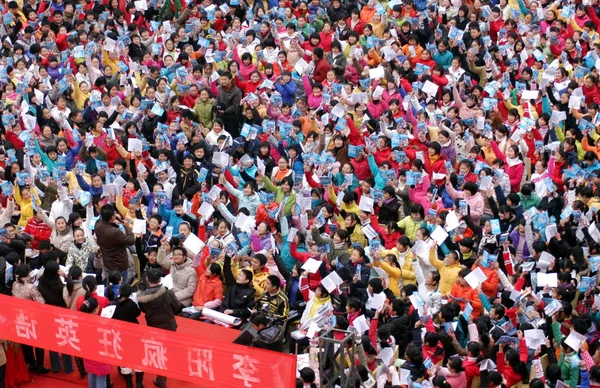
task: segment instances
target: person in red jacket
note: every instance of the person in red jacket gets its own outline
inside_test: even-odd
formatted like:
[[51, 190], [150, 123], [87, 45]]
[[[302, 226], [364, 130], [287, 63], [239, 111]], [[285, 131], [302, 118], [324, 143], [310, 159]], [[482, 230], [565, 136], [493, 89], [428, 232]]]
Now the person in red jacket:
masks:
[[316, 47], [313, 53], [313, 59], [315, 66], [314, 74], [312, 77], [314, 81], [319, 82], [323, 82], [326, 78], [328, 73], [331, 68], [328, 62], [324, 57], [324, 53], [322, 48]]
[[471, 270], [467, 268], [463, 268], [459, 273], [456, 282], [451, 290], [449, 298], [455, 300], [460, 306], [462, 311], [469, 302], [473, 309], [472, 316], [474, 320], [481, 315], [482, 304], [477, 290], [472, 288], [466, 281], [465, 277], [471, 273]]
[[27, 222], [24, 232], [32, 236], [33, 240], [32, 239], [31, 245], [33, 249], [38, 249], [40, 241], [49, 240], [52, 232], [52, 228], [48, 227], [41, 217], [38, 211], [44, 211], [39, 209], [36, 213], [35, 217], [30, 218]]
[[585, 78], [584, 84], [582, 88], [583, 93], [585, 97], [585, 104], [588, 105], [592, 103], [600, 104], [600, 90], [598, 86], [598, 78], [592, 75], [590, 75]]
[[[445, 181], [446, 169], [445, 163], [446, 159], [441, 153], [441, 145], [437, 142], [431, 142], [428, 146], [428, 152], [424, 156], [424, 166], [425, 170], [429, 175], [432, 182], [434, 182], [438, 186], [443, 185]], [[439, 179], [434, 179], [434, 174], [444, 174], [444, 178], [439, 175]]]
[[290, 244], [290, 253], [293, 258], [297, 260], [303, 264], [307, 262], [310, 258], [322, 262], [317, 272], [313, 273], [308, 272], [306, 277], [308, 282], [308, 286], [311, 291], [314, 291], [324, 277], [327, 276], [327, 272], [329, 271], [329, 267], [326, 260], [322, 258], [326, 258], [326, 254], [320, 254], [317, 245], [312, 245], [309, 252], [297, 252], [297, 243], [298, 237], [295, 237], [294, 242]]
[[528, 359], [528, 349], [524, 338], [522, 332], [518, 331], [518, 336], [520, 341], [519, 350], [509, 349], [505, 353], [506, 344], [500, 345], [500, 350], [496, 355], [497, 370], [505, 377], [507, 387], [511, 387], [517, 384], [523, 380], [523, 377], [529, 374], [525, 364]]

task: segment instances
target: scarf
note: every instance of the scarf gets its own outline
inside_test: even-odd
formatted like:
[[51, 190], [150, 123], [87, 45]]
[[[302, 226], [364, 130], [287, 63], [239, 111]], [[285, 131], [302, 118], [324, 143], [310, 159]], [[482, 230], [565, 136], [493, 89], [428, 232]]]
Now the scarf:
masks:
[[328, 302], [332, 302], [330, 296], [320, 298], [316, 296], [313, 299], [313, 303], [309, 312], [308, 319], [312, 318], [316, 312], [320, 307]]
[[520, 163], [524, 163], [518, 158], [509, 158], [507, 157], [506, 159], [508, 166], [512, 167], [518, 165]]

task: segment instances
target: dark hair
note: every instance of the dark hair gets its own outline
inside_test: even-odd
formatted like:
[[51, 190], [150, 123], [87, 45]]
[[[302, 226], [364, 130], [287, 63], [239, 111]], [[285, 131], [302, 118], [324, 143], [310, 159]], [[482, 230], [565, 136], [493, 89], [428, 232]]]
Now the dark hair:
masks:
[[147, 271], [147, 272], [146, 276], [149, 283], [153, 284], [157, 284], [159, 283], [163, 273], [161, 269], [156, 268], [152, 268]]
[[96, 298], [86, 298], [82, 304], [80, 308], [80, 311], [86, 313], [93, 313], [99, 306], [99, 304]]
[[113, 285], [118, 285], [121, 283], [122, 277], [121, 273], [117, 271], [112, 271], [109, 275], [108, 279], [109, 283], [105, 291], [105, 295], [106, 297], [109, 301], [113, 301], [116, 297], [116, 296], [113, 289]]
[[132, 295], [133, 291], [133, 290], [131, 285], [127, 283], [123, 284], [119, 287], [119, 298], [128, 298]]
[[101, 217], [104, 222], [109, 222], [115, 214], [115, 210], [113, 206], [109, 204], [102, 206], [100, 213]]
[[67, 291], [69, 296], [72, 295], [74, 288], [74, 281], [79, 279], [83, 274], [82, 270], [79, 266], [75, 265], [74, 265], [69, 268], [67, 279], [66, 282]]

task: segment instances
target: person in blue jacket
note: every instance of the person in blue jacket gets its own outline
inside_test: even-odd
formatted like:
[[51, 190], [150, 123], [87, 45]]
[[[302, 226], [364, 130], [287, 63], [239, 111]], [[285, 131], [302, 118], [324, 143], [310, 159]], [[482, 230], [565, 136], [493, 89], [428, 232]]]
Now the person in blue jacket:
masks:
[[159, 204], [159, 214], [167, 224], [167, 226], [172, 226], [175, 234], [179, 230], [179, 226], [183, 220], [183, 216], [185, 215], [185, 210], [183, 206], [183, 199], [177, 199], [172, 202], [173, 210], [168, 210], [165, 204]]
[[282, 76], [278, 78], [275, 84], [276, 91], [281, 95], [283, 104], [288, 104], [293, 105], [295, 102], [295, 98], [297, 86], [292, 79], [290, 71], [284, 71]]

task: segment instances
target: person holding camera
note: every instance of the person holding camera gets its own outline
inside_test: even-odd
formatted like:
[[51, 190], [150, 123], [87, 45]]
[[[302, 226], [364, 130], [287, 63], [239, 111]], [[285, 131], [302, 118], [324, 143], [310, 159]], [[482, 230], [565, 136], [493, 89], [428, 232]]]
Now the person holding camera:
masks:
[[281, 280], [276, 275], [269, 275], [265, 283], [265, 292], [257, 299], [256, 306], [257, 310], [262, 311], [267, 314], [271, 315], [275, 318], [282, 321], [287, 319], [289, 312], [289, 302], [287, 297], [281, 289]]
[[128, 267], [129, 269], [128, 247], [135, 244], [135, 238], [131, 230], [116, 213], [112, 205], [107, 204], [102, 207], [100, 213], [100, 219], [95, 226], [95, 232], [98, 245], [103, 258], [103, 279], [108, 278], [108, 273], [112, 271], [117, 271], [122, 273], [123, 283], [128, 283]]

